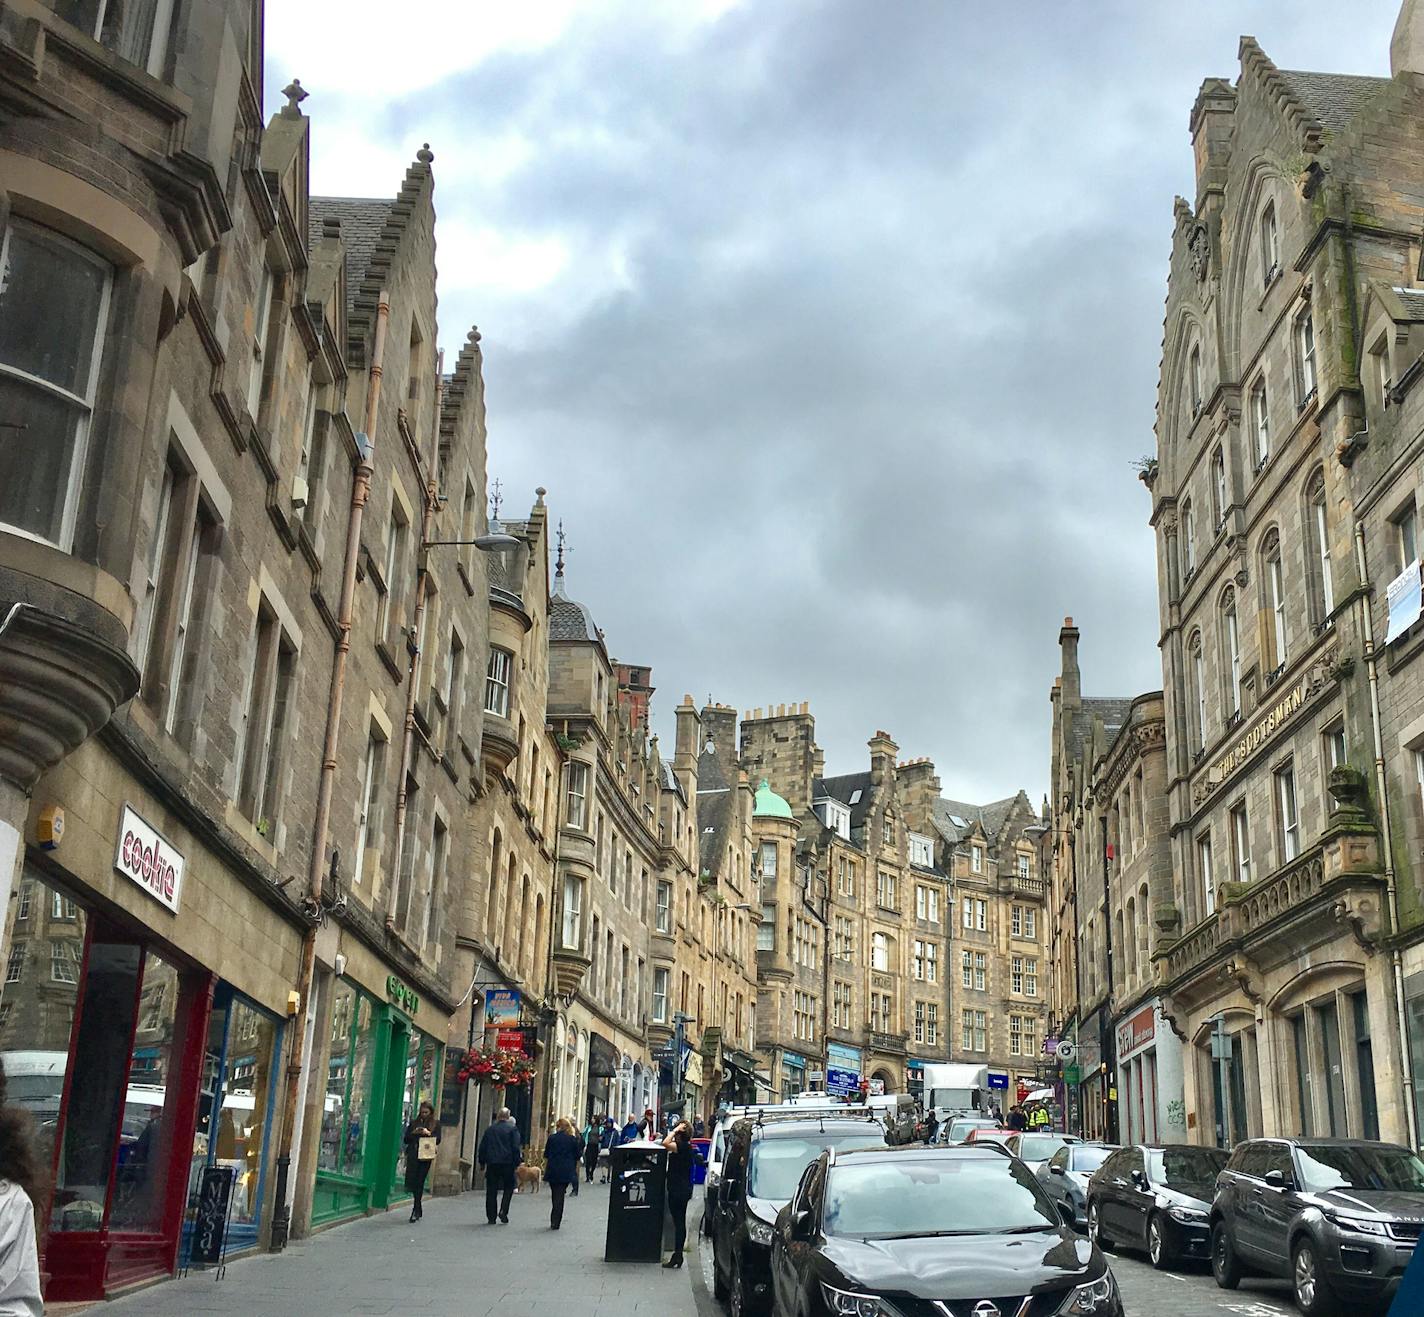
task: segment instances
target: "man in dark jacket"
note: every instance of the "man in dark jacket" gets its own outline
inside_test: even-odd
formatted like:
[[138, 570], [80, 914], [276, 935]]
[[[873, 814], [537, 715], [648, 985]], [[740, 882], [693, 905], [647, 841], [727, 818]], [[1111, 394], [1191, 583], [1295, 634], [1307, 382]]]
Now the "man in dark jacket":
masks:
[[515, 1170], [522, 1158], [522, 1143], [518, 1127], [507, 1108], [501, 1108], [481, 1138], [476, 1158], [484, 1170], [486, 1179], [486, 1211], [488, 1224], [509, 1223], [509, 1208], [515, 1186]]

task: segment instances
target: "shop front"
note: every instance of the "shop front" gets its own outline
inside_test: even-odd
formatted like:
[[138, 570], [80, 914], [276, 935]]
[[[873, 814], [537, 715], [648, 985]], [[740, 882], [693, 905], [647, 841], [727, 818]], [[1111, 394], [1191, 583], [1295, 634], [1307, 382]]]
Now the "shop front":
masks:
[[1159, 1002], [1153, 999], [1121, 1017], [1117, 1025], [1116, 1044], [1118, 1107], [1122, 1138], [1127, 1142], [1185, 1142], [1187, 1137], [1186, 1112], [1183, 1097], [1182, 1045], [1162, 1016]]
[[[150, 800], [107, 802], [94, 793], [60, 793], [82, 766], [105, 762], [89, 745], [43, 784], [35, 809], [70, 808], [62, 846], [27, 851], [10, 910], [10, 943], [0, 1004], [0, 1051], [11, 1099], [32, 1114], [52, 1187], [48, 1200], [35, 1205], [46, 1226], [47, 1301], [94, 1301], [135, 1283], [170, 1273], [181, 1263], [186, 1221], [204, 1171], [218, 1166], [231, 1172], [231, 1218], [224, 1249], [229, 1254], [260, 1244], [270, 1216], [275, 1094], [286, 1032], [274, 1005], [284, 1003], [299, 944], [296, 930], [249, 896], [239, 880]], [[232, 925], [225, 939], [210, 917], [212, 892], [222, 889]], [[267, 944], [264, 958], [249, 955], [259, 941]], [[71, 808], [77, 797], [96, 812]]]
[[860, 1049], [831, 1040], [827, 1045], [826, 1089], [829, 1094], [848, 1099], [860, 1093], [862, 1075], [862, 1053]]
[[586, 1094], [587, 1118], [600, 1120], [610, 1114], [617, 1123], [621, 1121], [626, 1113], [614, 1112], [616, 1094], [613, 1086], [618, 1078], [620, 1058], [618, 1051], [608, 1039], [595, 1031], [589, 1034], [590, 1043], [588, 1081]]
[[321, 1013], [327, 1022], [328, 1040], [311, 1217], [314, 1229], [388, 1206], [406, 1196], [404, 1130], [422, 1102], [429, 1101], [439, 1111], [444, 1049], [438, 1037], [416, 1025], [421, 1000], [393, 973], [387, 977], [384, 999], [350, 977], [331, 977], [326, 986], [327, 1001]]
[[781, 1101], [788, 1101], [806, 1089], [806, 1076], [807, 1068], [804, 1056], [789, 1052], [783, 1052], [781, 1059]]

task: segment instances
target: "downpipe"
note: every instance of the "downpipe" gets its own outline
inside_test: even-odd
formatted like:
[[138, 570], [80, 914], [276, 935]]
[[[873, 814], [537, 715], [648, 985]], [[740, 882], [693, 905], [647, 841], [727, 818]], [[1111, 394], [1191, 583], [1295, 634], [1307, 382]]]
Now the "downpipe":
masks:
[[[1383, 855], [1392, 938], [1390, 958], [1406, 1124], [1410, 1147], [1419, 1148], [1419, 1135], [1415, 1099], [1415, 1087], [1409, 1051], [1402, 957], [1397, 941], [1400, 917], [1381, 721], [1377, 659], [1370, 605], [1371, 593], [1367, 587], [1360, 595], [1361, 634], [1368, 683], [1375, 773], [1383, 838]], [[1363, 521], [1356, 520], [1354, 537], [1356, 562], [1361, 586], [1369, 587], [1369, 581]]]

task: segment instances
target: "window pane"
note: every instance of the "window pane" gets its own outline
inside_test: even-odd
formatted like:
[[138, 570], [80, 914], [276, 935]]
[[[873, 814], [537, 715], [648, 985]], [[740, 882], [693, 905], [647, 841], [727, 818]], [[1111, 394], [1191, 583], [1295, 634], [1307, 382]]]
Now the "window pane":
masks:
[[338, 980], [333, 986], [327, 1086], [322, 1119], [321, 1139], [318, 1155], [318, 1168], [337, 1172], [341, 1167], [344, 1137], [346, 1093], [350, 1069], [350, 1035], [357, 998], [354, 988], [343, 980]]
[[8, 233], [4, 268], [0, 270], [0, 363], [38, 377], [81, 398], [88, 398], [96, 335], [107, 275], [105, 268], [82, 257], [76, 249], [29, 226], [14, 225]]
[[352, 1055], [351, 1074], [346, 1112], [342, 1171], [351, 1176], [362, 1175], [367, 1108], [372, 1079], [373, 1055], [376, 1041], [370, 1000], [360, 996], [357, 1017], [357, 1035]]
[[58, 544], [62, 538], [65, 508], [77, 440], [87, 419], [83, 408], [39, 387], [0, 372], [0, 471], [6, 473], [0, 483], [0, 521]]
[[50, 1229], [64, 1231], [89, 1231], [101, 1228], [121, 1116], [124, 1121], [124, 1161], [134, 1156], [129, 1146], [141, 1130], [130, 1127], [125, 1105], [124, 1075], [130, 1060], [141, 960], [141, 949], [134, 944], [95, 943], [90, 950], [83, 1012], [74, 1051], [74, 1073], [58, 1162]]

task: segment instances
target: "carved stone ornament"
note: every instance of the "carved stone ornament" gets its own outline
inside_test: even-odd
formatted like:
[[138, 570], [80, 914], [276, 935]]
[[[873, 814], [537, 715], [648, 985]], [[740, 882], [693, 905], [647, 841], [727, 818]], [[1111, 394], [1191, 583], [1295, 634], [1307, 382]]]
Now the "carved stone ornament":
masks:
[[1192, 231], [1188, 241], [1188, 247], [1196, 279], [1199, 283], [1205, 281], [1210, 267], [1210, 244], [1206, 226], [1198, 224]]

